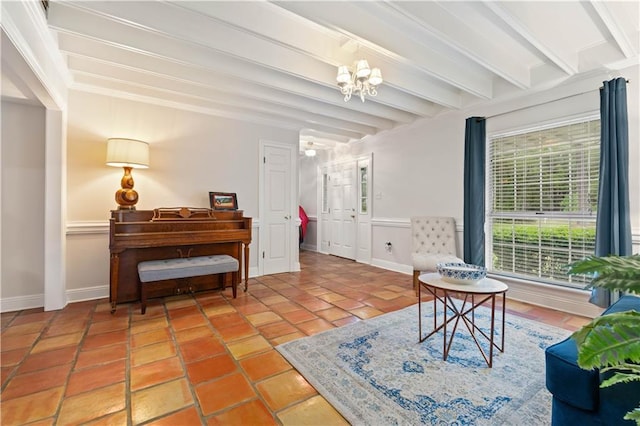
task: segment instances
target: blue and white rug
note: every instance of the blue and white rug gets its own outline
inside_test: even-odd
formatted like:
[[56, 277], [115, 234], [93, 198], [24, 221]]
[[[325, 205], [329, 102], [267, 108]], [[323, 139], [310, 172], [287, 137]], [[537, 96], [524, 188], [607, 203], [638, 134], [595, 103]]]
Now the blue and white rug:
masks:
[[[505, 353], [494, 350], [493, 368], [489, 368], [463, 324], [459, 324], [447, 361], [442, 360], [443, 341], [441, 332], [419, 344], [417, 304], [401, 310], [277, 346], [277, 350], [353, 425], [408, 425], [423, 424], [448, 425], [550, 425], [551, 397], [545, 387], [544, 348], [570, 335], [568, 331], [507, 314], [505, 334]], [[482, 306], [476, 315], [476, 323], [484, 329], [488, 328], [489, 310]], [[423, 303], [423, 327], [432, 325], [432, 303]]]

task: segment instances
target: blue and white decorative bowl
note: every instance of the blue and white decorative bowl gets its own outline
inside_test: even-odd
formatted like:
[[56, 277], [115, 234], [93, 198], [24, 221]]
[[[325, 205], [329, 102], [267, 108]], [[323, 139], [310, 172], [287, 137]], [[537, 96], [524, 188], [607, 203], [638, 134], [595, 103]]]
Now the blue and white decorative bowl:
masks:
[[436, 266], [438, 272], [444, 281], [457, 284], [473, 284], [486, 277], [486, 268], [481, 266], [462, 263], [438, 263]]

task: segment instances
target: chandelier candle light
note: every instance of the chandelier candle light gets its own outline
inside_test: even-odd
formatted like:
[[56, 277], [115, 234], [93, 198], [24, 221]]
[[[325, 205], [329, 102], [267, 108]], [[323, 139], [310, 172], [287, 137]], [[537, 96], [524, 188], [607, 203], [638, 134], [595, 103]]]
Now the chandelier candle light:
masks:
[[133, 189], [134, 183], [131, 173], [132, 168], [149, 168], [149, 150], [148, 143], [131, 139], [113, 138], [108, 140], [106, 165], [117, 167], [123, 167], [124, 171], [124, 175], [121, 180], [121, 188], [115, 194], [115, 199], [119, 206], [119, 210], [135, 210], [135, 205], [138, 200], [138, 193]]
[[362, 59], [357, 62], [355, 73], [350, 72], [347, 66], [342, 65], [338, 67], [337, 81], [343, 95], [345, 95], [344, 100], [345, 102], [349, 101], [353, 93], [358, 94], [363, 103], [365, 100], [365, 95], [373, 96], [377, 96], [377, 86], [383, 82], [381, 72], [379, 68], [370, 68], [367, 60]]

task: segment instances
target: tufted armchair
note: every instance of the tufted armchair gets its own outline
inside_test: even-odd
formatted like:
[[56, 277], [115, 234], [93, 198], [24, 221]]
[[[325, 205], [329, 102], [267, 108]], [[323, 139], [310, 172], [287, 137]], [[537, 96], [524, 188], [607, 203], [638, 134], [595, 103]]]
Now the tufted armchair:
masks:
[[418, 276], [424, 271], [436, 272], [436, 263], [445, 262], [462, 262], [464, 261], [456, 256], [455, 220], [450, 217], [411, 217], [411, 226], [413, 246], [412, 251], [413, 275], [413, 285], [416, 292], [418, 287]]

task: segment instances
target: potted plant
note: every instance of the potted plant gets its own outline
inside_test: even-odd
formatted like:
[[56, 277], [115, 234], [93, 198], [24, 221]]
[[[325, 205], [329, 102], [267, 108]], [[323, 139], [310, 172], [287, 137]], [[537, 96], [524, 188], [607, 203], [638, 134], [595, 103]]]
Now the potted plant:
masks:
[[[640, 381], [640, 312], [634, 310], [607, 314], [598, 317], [571, 335], [578, 347], [578, 366], [587, 370], [597, 368], [602, 373], [611, 372], [612, 376], [602, 381], [600, 387], [606, 387], [625, 382]], [[611, 256], [601, 257], [591, 256], [573, 263], [569, 267], [569, 274], [591, 274], [594, 278], [588, 287], [597, 287], [629, 293], [640, 294], [640, 254], [630, 256]], [[624, 419], [634, 421], [640, 426], [640, 405], [626, 414]]]

